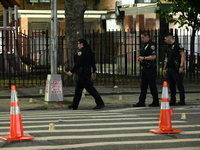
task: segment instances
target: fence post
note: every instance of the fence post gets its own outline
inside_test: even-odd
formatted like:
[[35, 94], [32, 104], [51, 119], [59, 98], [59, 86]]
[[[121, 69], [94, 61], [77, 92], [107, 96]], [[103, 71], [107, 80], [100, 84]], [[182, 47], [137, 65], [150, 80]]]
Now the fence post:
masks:
[[49, 51], [49, 45], [48, 41], [49, 37], [48, 34], [48, 30], [46, 30], [46, 58], [47, 72], [51, 71], [48, 69], [50, 69], [49, 66], [49, 57], [48, 59]]
[[137, 31], [135, 29], [135, 45], [134, 58], [134, 74], [136, 77], [137, 71], [137, 55], [136, 57], [137, 53], [136, 54], [137, 46]]
[[185, 67], [186, 71], [186, 79], [188, 79], [188, 72], [189, 74], [188, 67], [188, 50], [186, 50], [186, 69]]
[[11, 59], [9, 59], [9, 65], [8, 63], [9, 66], [8, 71], [9, 69], [8, 75], [9, 73], [9, 88], [11, 88], [11, 77], [12, 79], [11, 70], [11, 64], [10, 66], [11, 62]]
[[112, 51], [112, 63], [113, 77], [113, 87], [114, 87], [116, 83], [115, 82], [115, 54], [114, 50], [115, 52], [114, 43], [114, 30], [112, 33], [112, 49], [111, 47]]
[[126, 39], [127, 41], [126, 37], [127, 39], [126, 35], [127, 37], [125, 30], [124, 31], [124, 46], [125, 60], [125, 75], [127, 75], [127, 46], [126, 46], [127, 44], [126, 41], [127, 43]]
[[199, 76], [198, 72], [199, 73], [200, 66], [199, 62], [200, 64], [200, 57], [198, 52], [197, 55], [197, 70], [196, 68], [197, 72], [196, 70], [197, 78], [197, 80]]

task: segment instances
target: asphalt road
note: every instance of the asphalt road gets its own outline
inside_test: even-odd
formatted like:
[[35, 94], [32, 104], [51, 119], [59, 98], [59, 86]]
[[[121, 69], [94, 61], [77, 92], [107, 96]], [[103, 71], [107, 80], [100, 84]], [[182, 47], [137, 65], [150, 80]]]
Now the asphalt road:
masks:
[[[154, 108], [149, 107], [139, 108], [134, 108], [130, 107], [130, 100], [128, 106], [128, 102], [123, 105], [117, 104], [107, 104], [107, 106], [104, 110], [95, 111], [90, 108], [83, 105], [77, 110], [58, 109], [34, 110], [21, 111], [23, 123], [24, 134], [32, 136], [36, 139], [24, 141], [11, 142], [0, 140], [0, 146], [1, 150], [17, 149], [24, 150], [44, 150], [42, 149], [51, 150], [55, 149], [86, 150], [125, 150], [150, 149], [191, 150], [200, 150], [200, 122], [199, 118], [200, 112], [200, 106], [199, 101], [193, 101], [186, 106], [179, 106], [171, 107], [174, 109], [174, 113], [171, 117], [172, 127], [175, 129], [182, 130], [182, 132], [177, 134], [155, 134], [148, 131], [151, 129], [157, 129], [159, 121], [160, 111], [160, 107]], [[0, 136], [5, 135], [9, 135], [9, 122], [10, 124], [9, 112], [0, 112]]]

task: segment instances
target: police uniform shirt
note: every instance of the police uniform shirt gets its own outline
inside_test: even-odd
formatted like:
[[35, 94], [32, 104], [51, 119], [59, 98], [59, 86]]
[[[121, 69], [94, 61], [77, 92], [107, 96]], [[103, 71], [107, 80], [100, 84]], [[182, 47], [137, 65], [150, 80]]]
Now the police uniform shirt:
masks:
[[[156, 55], [157, 54], [156, 49], [156, 44], [150, 40], [148, 42], [144, 44], [143, 50], [141, 52], [141, 56], [145, 56]], [[154, 60], [143, 60], [141, 64], [142, 64], [143, 67], [156, 67], [156, 61]]]
[[180, 62], [181, 61], [181, 57], [180, 52], [184, 52], [184, 49], [179, 43], [175, 42], [175, 43], [168, 45], [167, 54], [168, 63], [174, 63], [174, 61]]
[[80, 49], [74, 57], [75, 64], [71, 71], [73, 73], [79, 73], [81, 69], [82, 70], [91, 69], [92, 66], [93, 68], [93, 72], [97, 71], [96, 70], [94, 56], [92, 52], [90, 51], [85, 47], [84, 47]]
[[148, 42], [144, 44], [143, 50], [141, 52], [141, 56], [145, 56], [156, 55], [157, 54], [156, 49], [156, 44], [150, 40]]

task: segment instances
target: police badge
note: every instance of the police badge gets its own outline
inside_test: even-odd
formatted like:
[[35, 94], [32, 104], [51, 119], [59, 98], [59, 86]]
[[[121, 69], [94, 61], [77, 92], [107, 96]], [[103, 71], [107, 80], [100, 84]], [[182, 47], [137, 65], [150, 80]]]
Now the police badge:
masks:
[[82, 54], [82, 52], [80, 50], [78, 53], [78, 56], [81, 56]]
[[184, 48], [180, 43], [179, 46], [181, 49]]
[[155, 46], [153, 44], [151, 47], [152, 50], [155, 50]]

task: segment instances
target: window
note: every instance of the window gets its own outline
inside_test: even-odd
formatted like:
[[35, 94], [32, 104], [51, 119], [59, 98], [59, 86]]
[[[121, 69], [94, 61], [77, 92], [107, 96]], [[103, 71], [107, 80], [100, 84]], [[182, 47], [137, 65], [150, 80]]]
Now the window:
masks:
[[50, 3], [51, 0], [38, 0], [42, 3]]
[[50, 3], [52, 1], [50, 0], [27, 0], [29, 4], [30, 3]]

